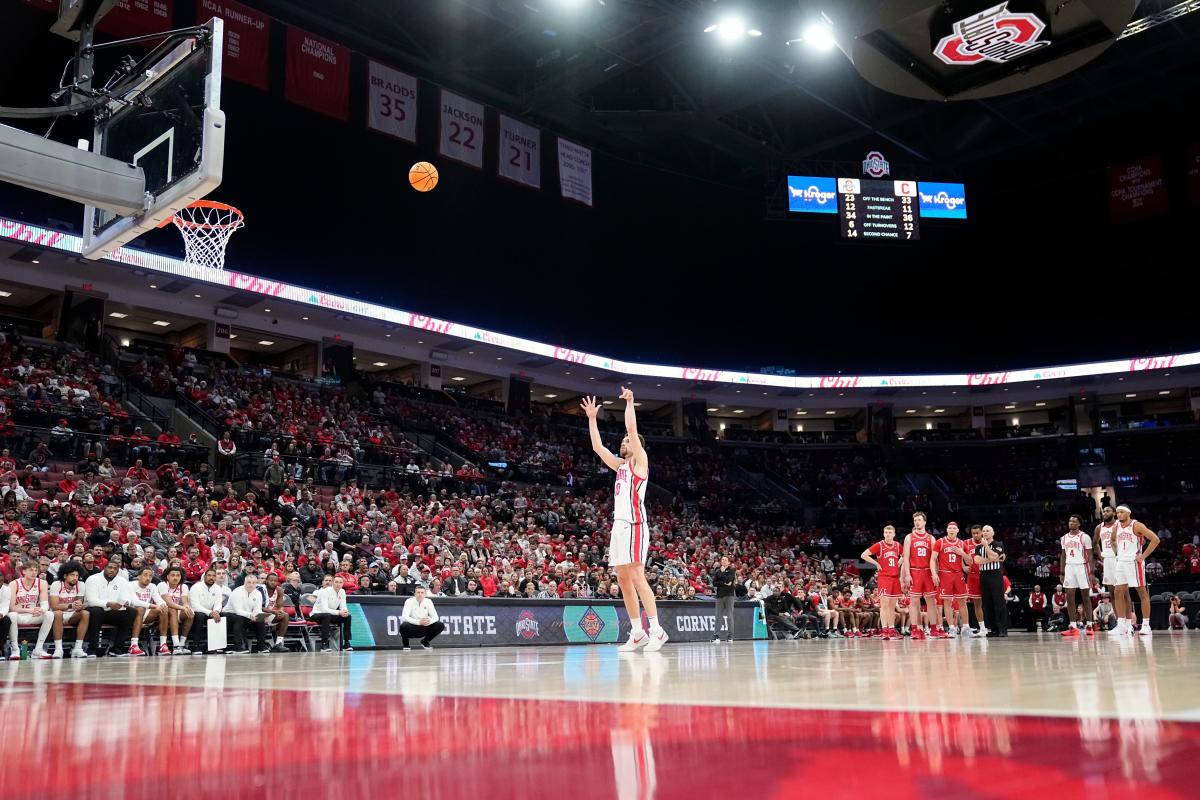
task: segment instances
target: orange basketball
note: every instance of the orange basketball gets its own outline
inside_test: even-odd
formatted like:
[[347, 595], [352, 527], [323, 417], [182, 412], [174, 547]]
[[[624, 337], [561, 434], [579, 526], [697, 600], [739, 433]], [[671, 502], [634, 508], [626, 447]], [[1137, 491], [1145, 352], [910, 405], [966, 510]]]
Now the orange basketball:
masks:
[[409, 177], [410, 185], [416, 190], [420, 192], [427, 192], [433, 189], [437, 185], [439, 176], [438, 171], [434, 165], [428, 162], [423, 161], [414, 164], [409, 171]]

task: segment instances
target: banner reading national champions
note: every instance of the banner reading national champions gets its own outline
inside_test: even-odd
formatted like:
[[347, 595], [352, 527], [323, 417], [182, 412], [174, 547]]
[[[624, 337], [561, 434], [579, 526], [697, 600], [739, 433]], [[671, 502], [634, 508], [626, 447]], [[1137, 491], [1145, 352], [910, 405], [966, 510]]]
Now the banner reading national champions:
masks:
[[[571, 644], [617, 644], [625, 641], [631, 628], [622, 602], [609, 600], [549, 600], [458, 598], [433, 598], [434, 605], [446, 629], [435, 641], [436, 646], [493, 646]], [[351, 641], [355, 647], [399, 647], [403, 644], [399, 634], [404, 598], [388, 596], [348, 597], [352, 621]], [[706, 642], [712, 639], [716, 625], [714, 604], [700, 601], [658, 601], [659, 621], [674, 642]], [[757, 602], [735, 603], [735, 636], [740, 639], [764, 639], [768, 634]], [[721, 637], [728, 635], [722, 624]]]

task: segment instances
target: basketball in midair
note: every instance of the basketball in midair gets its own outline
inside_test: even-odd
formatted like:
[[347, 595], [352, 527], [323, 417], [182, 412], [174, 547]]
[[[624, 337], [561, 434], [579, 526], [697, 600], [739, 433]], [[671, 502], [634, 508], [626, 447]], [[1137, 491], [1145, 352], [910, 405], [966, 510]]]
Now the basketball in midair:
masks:
[[428, 192], [437, 186], [439, 174], [436, 167], [431, 163], [422, 161], [414, 164], [409, 171], [409, 177], [410, 185], [416, 190], [420, 192]]

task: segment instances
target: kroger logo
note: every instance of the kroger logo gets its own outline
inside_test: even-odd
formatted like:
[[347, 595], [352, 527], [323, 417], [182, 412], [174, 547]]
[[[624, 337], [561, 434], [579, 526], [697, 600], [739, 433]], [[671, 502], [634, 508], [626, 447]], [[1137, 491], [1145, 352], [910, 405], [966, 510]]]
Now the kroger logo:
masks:
[[515, 625], [515, 631], [518, 636], [525, 639], [531, 639], [539, 636], [539, 624], [533, 612], [524, 609], [519, 615]]
[[807, 201], [813, 201], [820, 205], [830, 202], [836, 202], [836, 192], [823, 191], [814, 185], [802, 190], [789, 186], [789, 191], [793, 198], [802, 198]]
[[961, 206], [965, 205], [965, 198], [950, 196], [944, 190], [935, 195], [921, 194], [921, 199], [923, 203], [935, 204], [949, 210], [954, 210]]
[[967, 215], [966, 206], [965, 188], [963, 184], [951, 183], [938, 183], [923, 182], [919, 183], [920, 213], [922, 217], [935, 217], [961, 219], [965, 219]]
[[832, 178], [801, 176], [787, 176], [789, 211], [803, 213], [818, 213], [837, 214], [837, 200], [836, 181]]

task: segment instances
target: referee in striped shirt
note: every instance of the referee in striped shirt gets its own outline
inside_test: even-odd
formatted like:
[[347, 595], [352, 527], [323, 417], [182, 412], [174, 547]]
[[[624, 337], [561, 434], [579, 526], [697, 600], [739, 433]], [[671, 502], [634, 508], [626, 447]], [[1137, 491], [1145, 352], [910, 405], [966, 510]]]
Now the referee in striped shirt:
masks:
[[976, 547], [974, 558], [980, 569], [980, 585], [984, 615], [984, 623], [988, 629], [988, 638], [1007, 638], [1007, 609], [1005, 605], [1002, 567], [1005, 556], [1002, 544], [994, 541], [994, 529], [989, 525], [974, 525], [971, 530], [981, 529], [982, 535], [981, 543]]

